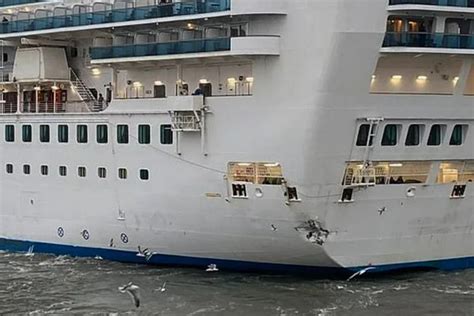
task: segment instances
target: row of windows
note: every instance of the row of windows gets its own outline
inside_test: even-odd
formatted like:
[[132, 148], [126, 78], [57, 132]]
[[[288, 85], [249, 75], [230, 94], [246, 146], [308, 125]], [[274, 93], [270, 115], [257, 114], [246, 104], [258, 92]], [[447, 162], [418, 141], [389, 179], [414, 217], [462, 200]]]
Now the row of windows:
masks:
[[[402, 124], [387, 124], [385, 126], [381, 142], [381, 146], [395, 146], [399, 143], [399, 139], [402, 131]], [[404, 144], [406, 146], [420, 146], [426, 127], [424, 124], [413, 124], [408, 127], [407, 135]], [[374, 141], [375, 133], [373, 132], [377, 129], [377, 125], [372, 125], [372, 132], [370, 124], [362, 124], [359, 129], [356, 144], [358, 146], [372, 146]], [[436, 124], [431, 126], [427, 142], [427, 146], [440, 146], [443, 144], [447, 130], [447, 125], [441, 124]], [[449, 141], [449, 146], [460, 146], [464, 144], [468, 130], [468, 125], [459, 124], [454, 126]]]
[[[151, 144], [152, 127], [150, 125], [142, 124], [138, 126], [138, 135], [137, 140], [139, 144]], [[130, 140], [129, 126], [124, 124], [116, 125], [116, 139], [118, 144], [128, 144]], [[160, 126], [160, 144], [169, 145], [173, 143], [173, 135], [172, 126], [168, 124], [164, 124]], [[96, 142], [99, 144], [107, 144], [109, 141], [109, 126], [104, 124], [100, 124], [96, 126]], [[80, 124], [76, 126], [76, 142], [82, 144], [88, 143], [89, 139], [88, 131], [89, 125]], [[69, 143], [69, 125], [57, 125], [57, 141], [60, 143]], [[49, 143], [51, 140], [51, 129], [49, 125], [44, 125], [39, 125], [39, 141], [42, 143]], [[28, 143], [32, 142], [33, 138], [33, 129], [32, 125], [22, 125], [21, 128], [23, 142]], [[5, 142], [15, 142], [15, 125], [5, 125]]]
[[[150, 173], [148, 169], [139, 169], [138, 175], [140, 179], [146, 181], [150, 179]], [[118, 178], [123, 180], [128, 178], [128, 170], [125, 168], [119, 168], [117, 174]], [[78, 177], [83, 178], [87, 177], [87, 168], [83, 166], [79, 166], [77, 169], [77, 173]], [[107, 178], [107, 169], [104, 167], [98, 167], [97, 170], [97, 176], [103, 179]], [[58, 175], [62, 177], [67, 176], [68, 172], [67, 166], [59, 166], [58, 171]], [[49, 175], [49, 165], [40, 165], [40, 174], [44, 176]], [[24, 164], [22, 167], [24, 175], [31, 175], [31, 166], [28, 164]], [[13, 164], [6, 164], [6, 174], [14, 174], [14, 168]]]

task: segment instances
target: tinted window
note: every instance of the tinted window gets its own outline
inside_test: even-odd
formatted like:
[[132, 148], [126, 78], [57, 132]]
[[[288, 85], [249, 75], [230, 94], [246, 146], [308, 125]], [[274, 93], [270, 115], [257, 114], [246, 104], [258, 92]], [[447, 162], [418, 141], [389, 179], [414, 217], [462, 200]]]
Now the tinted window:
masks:
[[30, 125], [23, 125], [22, 128], [22, 138], [23, 142], [31, 142], [32, 140], [32, 126]]
[[429, 136], [427, 145], [430, 146], [437, 146], [441, 145], [442, 141], [442, 129], [441, 125], [433, 125], [431, 128], [430, 134]]
[[149, 170], [145, 169], [140, 169], [139, 174], [141, 180], [149, 180]]
[[128, 125], [118, 125], [117, 128], [117, 142], [120, 144], [127, 144], [129, 141], [129, 134]]
[[66, 176], [67, 174], [67, 167], [65, 166], [60, 166], [59, 169], [59, 175], [62, 176]]
[[68, 137], [69, 133], [68, 126], [66, 125], [58, 125], [58, 142], [61, 143], [68, 143]]
[[87, 125], [77, 125], [77, 142], [80, 143], [87, 143], [88, 141], [88, 132]]
[[160, 140], [161, 144], [172, 144], [173, 142], [173, 135], [172, 126], [170, 125], [161, 125], [160, 130]]
[[102, 167], [99, 167], [98, 170], [98, 177], [101, 178], [106, 178], [106, 174], [107, 174], [106, 168]]
[[15, 129], [14, 125], [5, 125], [5, 141], [8, 142], [14, 142], [15, 140]]
[[45, 143], [51, 142], [50, 141], [50, 126], [48, 125], [40, 125], [40, 142]]
[[453, 130], [450, 141], [450, 145], [455, 146], [459, 146], [463, 144], [464, 140], [464, 131], [465, 129], [463, 125], [456, 125]]
[[41, 175], [48, 175], [48, 169], [49, 169], [47, 165], [42, 165], [40, 168]]
[[360, 126], [356, 144], [358, 146], [366, 146], [368, 141], [370, 125], [368, 124], [364, 124]]
[[24, 174], [29, 175], [31, 173], [31, 169], [30, 165], [25, 165], [27, 164], [23, 165], [23, 172]]
[[97, 125], [96, 132], [97, 143], [101, 144], [105, 144], [108, 143], [108, 126], [106, 125]]
[[6, 167], [6, 171], [8, 174], [12, 174], [13, 172], [13, 165], [11, 164], [7, 164]]
[[150, 144], [151, 140], [151, 130], [150, 125], [139, 125], [138, 130], [138, 139], [140, 144]]
[[419, 125], [411, 125], [409, 128], [405, 144], [407, 146], [418, 146], [420, 143], [420, 136], [421, 126]]
[[86, 168], [84, 167], [78, 167], [78, 176], [81, 177], [86, 177]]
[[388, 124], [390, 125], [386, 125], [383, 136], [382, 141], [382, 146], [393, 146], [397, 145], [398, 133], [398, 126], [393, 124]]
[[123, 168], [119, 168], [118, 171], [118, 175], [119, 179], [126, 179], [127, 177], [127, 169]]

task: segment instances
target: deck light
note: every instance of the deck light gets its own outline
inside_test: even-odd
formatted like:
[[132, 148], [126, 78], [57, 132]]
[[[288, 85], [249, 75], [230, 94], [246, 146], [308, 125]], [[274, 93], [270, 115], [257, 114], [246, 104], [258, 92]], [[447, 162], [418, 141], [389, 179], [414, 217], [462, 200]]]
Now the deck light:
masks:
[[101, 73], [100, 69], [96, 68], [93, 68], [92, 70], [92, 74], [95, 76], [97, 76], [101, 74]]
[[263, 165], [266, 167], [277, 167], [281, 165], [278, 163], [267, 163]]
[[133, 86], [136, 87], [141, 87], [142, 86], [141, 82], [137, 81], [135, 81], [134, 83], [133, 81]]
[[376, 75], [372, 75], [371, 79], [372, 77], [372, 80], [375, 80], [376, 79]]
[[392, 78], [392, 80], [400, 80], [404, 77], [401, 75], [394, 75], [390, 78]]
[[252, 77], [247, 77], [246, 80], [248, 83], [253, 83], [254, 82], [254, 78]]
[[250, 163], [238, 163], [238, 166], [247, 167], [253, 165]]
[[457, 76], [453, 78], [453, 82], [456, 83], [459, 81], [459, 77]]
[[35, 86], [34, 89], [36, 91], [40, 91], [41, 89], [41, 87], [39, 86]]
[[55, 85], [54, 85], [50, 88], [53, 90], [59, 90], [59, 87]]
[[424, 75], [421, 75], [417, 77], [417, 81], [425, 81], [429, 78], [428, 77]]
[[155, 81], [154, 84], [156, 86], [162, 86], [165, 84], [161, 81]]
[[207, 84], [208, 82], [208, 80], [203, 78], [204, 79], [200, 79], [199, 82], [201, 84]]
[[389, 164], [389, 167], [403, 167], [403, 164], [401, 163], [393, 163]]

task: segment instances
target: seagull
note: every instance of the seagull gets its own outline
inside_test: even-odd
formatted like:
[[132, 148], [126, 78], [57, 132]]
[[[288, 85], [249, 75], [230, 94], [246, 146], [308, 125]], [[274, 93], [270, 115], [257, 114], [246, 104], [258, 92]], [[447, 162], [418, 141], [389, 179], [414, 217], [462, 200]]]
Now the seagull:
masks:
[[385, 212], [387, 211], [386, 207], [383, 207], [378, 210], [379, 214], [380, 215], [381, 215]]
[[154, 255], [158, 254], [156, 252], [152, 252], [147, 248], [143, 249], [142, 250], [140, 246], [138, 246], [138, 251], [137, 256], [140, 257], [144, 257], [148, 262]]
[[139, 289], [140, 289], [136, 284], [135, 286], [132, 282], [128, 283], [128, 284], [118, 288], [121, 293], [128, 293], [131, 297], [136, 308], [139, 308], [140, 306], [140, 298]]
[[276, 232], [278, 230], [276, 226], [272, 224], [271, 226], [272, 230]]
[[33, 254], [34, 249], [34, 245], [33, 245], [31, 246], [30, 246], [26, 254], [25, 255], [25, 256], [30, 257], [34, 256], [34, 252]]
[[159, 290], [161, 291], [159, 292], [165, 292], [166, 290], [166, 283], [168, 282], [165, 281], [162, 286]]
[[355, 277], [360, 276], [361, 276], [367, 272], [371, 270], [377, 269], [374, 267], [368, 267], [363, 269], [359, 271], [358, 271], [352, 275], [347, 279], [348, 282], [355, 278]]
[[220, 270], [218, 269], [216, 264], [212, 264], [208, 265], [208, 266], [206, 270], [206, 272], [216, 272]]

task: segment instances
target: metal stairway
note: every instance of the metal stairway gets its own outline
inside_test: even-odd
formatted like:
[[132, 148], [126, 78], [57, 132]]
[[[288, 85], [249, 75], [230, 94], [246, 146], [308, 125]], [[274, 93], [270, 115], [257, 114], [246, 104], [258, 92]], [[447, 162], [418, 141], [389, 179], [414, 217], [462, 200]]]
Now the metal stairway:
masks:
[[103, 106], [92, 93], [90, 90], [74, 71], [71, 67], [70, 69], [70, 79], [71, 83], [74, 88], [74, 90], [78, 93], [82, 100], [87, 106], [90, 112], [99, 112], [103, 110]]

